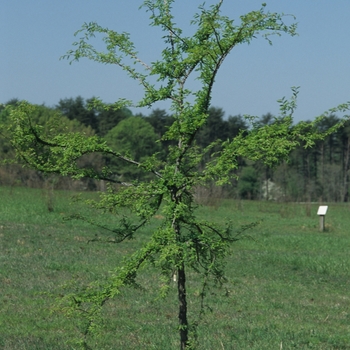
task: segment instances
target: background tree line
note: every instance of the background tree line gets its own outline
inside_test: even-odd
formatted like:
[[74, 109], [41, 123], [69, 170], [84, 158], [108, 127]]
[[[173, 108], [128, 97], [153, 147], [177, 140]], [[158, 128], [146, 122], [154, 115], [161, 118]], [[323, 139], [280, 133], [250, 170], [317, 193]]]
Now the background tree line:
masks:
[[[248, 199], [295, 201], [332, 201], [347, 202], [349, 198], [350, 136], [350, 124], [348, 120], [343, 127], [322, 141], [318, 141], [314, 148], [305, 148], [302, 144], [290, 154], [289, 159], [272, 168], [268, 167], [260, 162], [254, 162], [241, 159], [239, 169], [231, 185], [220, 188], [215, 187], [199, 188], [197, 194], [198, 200], [214, 200], [226, 197]], [[156, 109], [151, 111], [149, 115], [133, 114], [128, 108], [116, 109], [111, 108], [105, 109], [90, 106], [91, 99], [84, 99], [79, 96], [75, 98], [61, 99], [55, 107], [41, 105], [36, 107], [37, 112], [32, 122], [48, 128], [57, 119], [61, 126], [71, 131], [80, 131], [89, 135], [97, 135], [105, 139], [108, 144], [138, 161], [157, 152], [162, 158], [166, 158], [170, 141], [158, 141], [173, 121], [173, 117], [164, 110]], [[61, 189], [104, 190], [103, 182], [91, 180], [75, 181], [55, 175], [47, 177], [39, 172], [14, 164], [3, 164], [0, 168], [0, 184], [9, 186], [20, 185], [31, 187], [53, 186]], [[225, 113], [221, 108], [211, 107], [209, 111], [209, 117], [205, 125], [196, 136], [196, 146], [203, 149], [217, 139], [225, 140], [234, 138], [240, 131], [249, 132], [250, 122], [240, 115], [225, 117]], [[80, 160], [84, 166], [88, 164], [94, 167], [104, 164], [111, 166], [123, 181], [134, 181], [143, 176], [137, 169], [104, 156], [91, 155]], [[9, 158], [14, 151], [4, 129], [0, 141], [0, 159]], [[269, 112], [252, 122], [260, 126], [270, 125], [279, 121]], [[330, 115], [320, 123], [319, 128], [323, 131], [339, 122], [337, 115]], [[10, 104], [15, 105], [19, 100], [13, 99], [0, 106], [0, 124], [6, 125], [7, 115], [4, 107]], [[300, 123], [312, 123], [308, 121]]]

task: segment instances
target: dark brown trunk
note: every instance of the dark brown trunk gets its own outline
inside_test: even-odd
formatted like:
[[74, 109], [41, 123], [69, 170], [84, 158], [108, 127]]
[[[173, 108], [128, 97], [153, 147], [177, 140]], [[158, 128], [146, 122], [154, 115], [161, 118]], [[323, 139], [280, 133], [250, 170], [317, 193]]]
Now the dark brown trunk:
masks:
[[178, 287], [179, 309], [179, 321], [180, 343], [180, 350], [184, 350], [188, 344], [188, 331], [187, 310], [186, 287], [186, 278], [184, 264], [178, 270]]

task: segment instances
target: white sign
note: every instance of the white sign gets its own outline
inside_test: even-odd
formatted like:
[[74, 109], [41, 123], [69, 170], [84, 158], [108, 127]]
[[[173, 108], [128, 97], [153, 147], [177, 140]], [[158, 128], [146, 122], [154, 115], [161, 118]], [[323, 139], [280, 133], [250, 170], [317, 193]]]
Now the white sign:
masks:
[[329, 206], [319, 206], [318, 210], [317, 215], [326, 215], [328, 207]]

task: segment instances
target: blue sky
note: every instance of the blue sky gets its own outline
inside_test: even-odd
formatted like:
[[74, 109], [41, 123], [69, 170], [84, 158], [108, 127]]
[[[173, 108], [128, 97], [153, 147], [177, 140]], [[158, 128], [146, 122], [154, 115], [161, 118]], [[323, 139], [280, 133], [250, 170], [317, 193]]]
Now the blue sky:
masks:
[[[162, 49], [161, 33], [149, 26], [148, 14], [142, 9], [138, 10], [142, 0], [11, 0], [2, 2], [0, 14], [0, 104], [12, 98], [26, 99], [30, 102], [52, 106], [58, 103], [59, 99], [81, 95], [85, 98], [99, 96], [106, 102], [112, 102], [122, 97], [138, 100], [143, 92], [136, 82], [129, 80], [125, 73], [115, 66], [106, 66], [84, 60], [71, 65], [65, 60], [59, 60], [71, 47], [76, 38], [72, 36], [84, 22], [97, 21], [100, 25], [119, 31], [130, 32], [142, 59], [149, 62], [157, 58]], [[296, 15], [299, 36], [291, 38], [287, 36], [275, 37], [273, 47], [259, 37], [249, 45], [241, 45], [234, 49], [219, 73], [213, 92], [212, 106], [223, 108], [227, 116], [241, 114], [261, 115], [268, 112], [278, 113], [278, 105], [276, 100], [284, 96], [289, 97], [291, 86], [301, 86], [295, 120], [312, 119], [327, 109], [350, 100], [350, 0], [267, 0], [267, 10]], [[263, 1], [249, 0], [224, 0], [223, 14], [236, 19], [246, 12], [259, 9]], [[177, 0], [173, 8], [179, 24], [188, 30], [191, 17], [203, 0]], [[168, 108], [163, 103], [153, 107]], [[215, 0], [207, 0], [210, 5]], [[146, 115], [148, 110], [142, 110]]]

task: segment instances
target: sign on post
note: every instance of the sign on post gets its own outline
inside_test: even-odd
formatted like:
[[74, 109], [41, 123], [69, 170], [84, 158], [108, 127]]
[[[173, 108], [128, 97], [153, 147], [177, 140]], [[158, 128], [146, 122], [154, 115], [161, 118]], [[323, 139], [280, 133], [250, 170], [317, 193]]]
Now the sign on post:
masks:
[[317, 215], [319, 215], [320, 219], [320, 231], [323, 232], [325, 228], [325, 216], [327, 212], [328, 208], [328, 206], [319, 206], [318, 210]]

